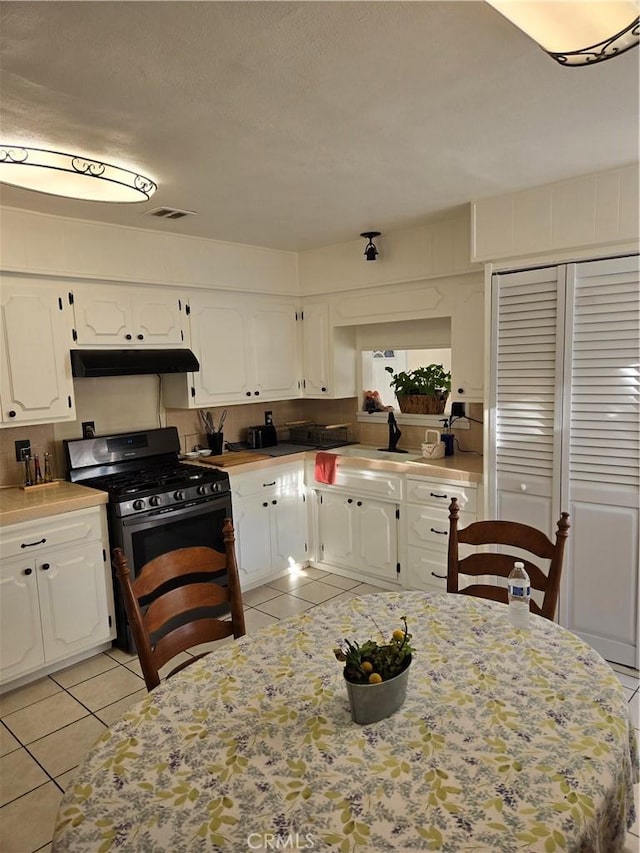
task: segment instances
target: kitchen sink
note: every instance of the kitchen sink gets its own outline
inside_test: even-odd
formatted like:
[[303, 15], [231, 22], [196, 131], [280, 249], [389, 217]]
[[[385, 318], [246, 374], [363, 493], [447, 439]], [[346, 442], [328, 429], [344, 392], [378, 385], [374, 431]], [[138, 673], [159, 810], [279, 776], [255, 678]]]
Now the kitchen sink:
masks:
[[335, 452], [345, 456], [399, 462], [411, 462], [423, 459], [422, 454], [413, 453], [409, 452], [403, 453], [392, 452], [384, 449], [378, 449], [364, 445], [354, 445], [346, 447], [337, 448]]

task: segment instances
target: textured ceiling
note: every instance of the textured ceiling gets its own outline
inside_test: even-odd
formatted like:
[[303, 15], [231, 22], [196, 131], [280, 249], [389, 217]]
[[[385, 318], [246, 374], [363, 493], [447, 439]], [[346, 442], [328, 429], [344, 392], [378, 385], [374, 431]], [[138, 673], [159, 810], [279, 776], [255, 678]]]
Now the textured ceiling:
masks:
[[[296, 251], [353, 239], [364, 229], [386, 231], [419, 223], [468, 201], [631, 162], [638, 156], [638, 49], [589, 69], [563, 69], [485, 2], [425, 2], [3, 2], [1, 12], [2, 73], [0, 79], [1, 142], [20, 142], [90, 156], [139, 170], [159, 183], [158, 193], [145, 204], [117, 205], [66, 200], [1, 185], [2, 204], [69, 216]], [[141, 214], [160, 205], [196, 210], [199, 216], [168, 223]]]

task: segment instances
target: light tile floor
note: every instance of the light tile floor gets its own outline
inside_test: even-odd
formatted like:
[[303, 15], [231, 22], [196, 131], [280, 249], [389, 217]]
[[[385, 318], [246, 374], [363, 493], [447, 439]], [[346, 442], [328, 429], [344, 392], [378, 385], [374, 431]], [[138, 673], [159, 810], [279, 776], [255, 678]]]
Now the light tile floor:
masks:
[[[0, 697], [0, 852], [5, 853], [27, 853], [50, 850], [55, 817], [62, 795], [82, 758], [104, 729], [116, 721], [128, 708], [147, 694], [137, 659], [115, 648]], [[287, 576], [244, 594], [246, 628], [248, 633], [331, 600], [335, 601], [378, 591], [375, 586], [310, 568], [299, 576]], [[612, 663], [628, 697], [634, 728], [640, 729], [639, 715], [640, 697], [638, 671]], [[628, 836], [625, 851], [636, 853], [640, 850], [640, 829], [637, 821]], [[636, 784], [636, 810], [640, 812], [637, 795]]]

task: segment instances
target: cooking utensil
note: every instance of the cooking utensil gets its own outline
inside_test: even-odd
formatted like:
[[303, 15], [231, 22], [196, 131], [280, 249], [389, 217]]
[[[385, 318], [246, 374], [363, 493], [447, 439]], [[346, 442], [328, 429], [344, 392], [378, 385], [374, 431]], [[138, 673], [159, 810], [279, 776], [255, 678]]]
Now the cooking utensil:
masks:
[[222, 413], [217, 431], [218, 433], [222, 433], [224, 423], [227, 416], [227, 409], [225, 408]]
[[214, 426], [212, 417], [210, 413], [206, 410], [199, 409], [198, 413], [201, 423], [205, 430], [206, 434], [212, 434], [216, 431]]

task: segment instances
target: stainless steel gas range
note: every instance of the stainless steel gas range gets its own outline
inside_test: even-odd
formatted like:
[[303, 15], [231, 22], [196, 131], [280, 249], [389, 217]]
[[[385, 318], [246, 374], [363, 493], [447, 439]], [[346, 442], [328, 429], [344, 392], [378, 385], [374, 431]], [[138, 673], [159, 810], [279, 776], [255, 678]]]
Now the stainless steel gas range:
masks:
[[[179, 461], [179, 437], [175, 427], [164, 428], [65, 441], [69, 480], [105, 491], [109, 493], [108, 512], [110, 547], [122, 547], [135, 576], [145, 563], [162, 553], [182, 547], [204, 545], [223, 551], [222, 527], [225, 517], [232, 517], [231, 493], [228, 474], [216, 468], [186, 464]], [[135, 648], [128, 628], [118, 585], [114, 578], [114, 591], [116, 606], [117, 645], [132, 652]]]

